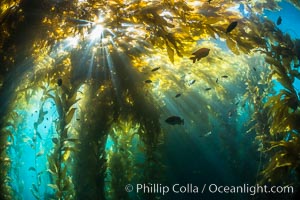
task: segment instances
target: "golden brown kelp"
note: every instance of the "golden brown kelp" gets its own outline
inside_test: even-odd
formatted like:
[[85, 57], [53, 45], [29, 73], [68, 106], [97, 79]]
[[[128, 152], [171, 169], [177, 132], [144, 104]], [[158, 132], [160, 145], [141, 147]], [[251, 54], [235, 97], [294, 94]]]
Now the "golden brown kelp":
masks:
[[[299, 102], [298, 97], [293, 85], [294, 78], [293, 67], [293, 62], [297, 63], [297, 58], [294, 50], [294, 44], [289, 35], [285, 35], [279, 30], [275, 26], [272, 22], [266, 20], [264, 24], [265, 29], [265, 34], [267, 34], [267, 47], [265, 62], [269, 64], [272, 71], [269, 76], [268, 81], [274, 80], [283, 87], [278, 93], [270, 97], [264, 95], [266, 102], [263, 107], [260, 106], [263, 110], [256, 108], [256, 112], [258, 119], [257, 124], [261, 124], [261, 126], [257, 126], [257, 138], [260, 142], [260, 149], [263, 153], [267, 153], [271, 158], [270, 162], [267, 162], [264, 170], [262, 171], [263, 181], [268, 181], [274, 184], [281, 180], [286, 184], [291, 184], [299, 180], [298, 168], [297, 153], [298, 149], [297, 145], [299, 144], [297, 139], [300, 127], [297, 122], [300, 118], [298, 108]], [[291, 178], [292, 174], [296, 175], [297, 178]], [[262, 113], [264, 117], [259, 117]], [[274, 87], [272, 82], [269, 83]]]
[[[15, 61], [16, 47], [16, 38], [15, 40], [17, 28], [20, 23], [24, 18], [22, 10], [19, 5], [20, 0], [3, 0], [2, 2], [1, 0], [0, 11], [0, 56], [0, 62], [3, 63], [12, 65]], [[2, 64], [0, 70], [0, 74], [3, 75], [7, 73], [7, 69], [4, 68], [3, 64]]]
[[74, 160], [75, 160], [73, 169], [74, 177], [74, 182], [77, 198], [92, 199], [104, 199], [105, 197], [104, 191], [105, 179], [105, 172], [107, 165], [107, 161], [105, 149], [108, 131], [113, 120], [116, 106], [114, 100], [115, 98], [112, 92], [112, 85], [107, 81], [98, 83], [90, 81], [87, 83], [82, 86], [82, 98], [79, 102], [79, 112], [76, 118], [77, 123], [79, 124], [78, 128], [80, 144], [76, 145], [79, 151], [74, 156]]
[[[113, 53], [112, 56], [114, 61], [114, 69], [117, 74], [123, 76], [117, 76], [117, 83], [113, 83], [114, 76], [112, 79], [112, 86], [116, 87], [114, 96], [113, 98], [115, 106], [113, 116], [114, 123], [109, 124], [116, 129], [110, 135], [116, 143], [116, 147], [117, 152], [110, 152], [112, 163], [107, 163], [113, 166], [110, 168], [107, 169], [113, 171], [118, 174], [123, 170], [117, 168], [118, 164], [116, 163], [121, 162], [120, 167], [126, 164], [126, 159], [130, 163], [134, 163], [134, 155], [127, 157], [126, 156], [125, 152], [131, 152], [130, 145], [133, 136], [139, 137], [139, 141], [143, 143], [146, 151], [140, 152], [144, 155], [146, 162], [139, 168], [131, 168], [127, 170], [131, 178], [122, 175], [120, 179], [116, 174], [112, 174], [112, 186], [111, 191], [120, 191], [117, 193], [125, 198], [127, 195], [124, 191], [124, 183], [132, 179], [135, 169], [142, 170], [144, 173], [134, 177], [134, 179], [138, 179], [144, 182], [159, 180], [161, 169], [158, 167], [159, 163], [159, 159], [157, 155], [159, 139], [161, 135], [159, 120], [159, 115], [154, 98], [150, 95], [144, 95], [143, 87], [144, 83], [140, 73], [139, 75], [134, 67], [133, 69], [127, 55]], [[138, 133], [134, 125], [135, 122], [140, 127]], [[156, 168], [157, 172], [153, 172]], [[118, 196], [113, 197], [118, 199]], [[129, 138], [128, 134], [131, 135]], [[135, 77], [134, 79], [130, 77]]]
[[109, 141], [111, 146], [106, 150], [107, 154], [106, 183], [105, 181], [106, 194], [106, 198], [111, 199], [129, 199], [128, 192], [124, 191], [124, 187], [129, 183], [133, 183], [133, 181], [141, 181], [143, 176], [144, 175], [139, 174], [138, 168], [137, 153], [133, 151], [139, 142], [142, 146], [138, 133], [140, 128], [140, 125], [132, 121], [132, 117], [127, 119], [119, 119], [116, 124], [113, 124], [109, 136]]
[[48, 186], [54, 190], [56, 200], [57, 199], [73, 199], [75, 196], [74, 186], [73, 185], [72, 178], [69, 174], [71, 170], [68, 164], [71, 163], [70, 157], [76, 150], [76, 144], [78, 140], [71, 131], [75, 131], [72, 128], [71, 122], [74, 116], [76, 108], [72, 107], [76, 100], [76, 92], [74, 95], [75, 97], [72, 96], [72, 98], [66, 95], [64, 90], [57, 85], [55, 96], [50, 95], [46, 96], [53, 99], [55, 103], [59, 117], [58, 121], [56, 123], [56, 132], [58, 133], [58, 137], [52, 139], [54, 144], [54, 148], [52, 152], [48, 156], [48, 171], [52, 177], [52, 181]]
[[9, 185], [10, 181], [11, 183], [11, 178], [9, 177], [8, 172], [11, 166], [11, 159], [10, 159], [7, 151], [9, 147], [10, 147], [12, 143], [14, 138], [13, 134], [14, 128], [15, 127], [12, 123], [12, 119], [9, 119], [12, 117], [6, 117], [5, 119], [4, 117], [5, 122], [2, 129], [1, 128], [0, 143], [0, 166], [2, 170], [1, 169], [0, 180], [0, 198], [3, 199], [12, 199], [12, 195], [13, 195], [12, 189]]

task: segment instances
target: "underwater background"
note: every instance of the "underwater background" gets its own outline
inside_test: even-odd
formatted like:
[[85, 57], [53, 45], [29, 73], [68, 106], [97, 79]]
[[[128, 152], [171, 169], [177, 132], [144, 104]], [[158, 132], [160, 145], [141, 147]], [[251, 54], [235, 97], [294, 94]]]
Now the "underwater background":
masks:
[[[160, 1], [138, 0], [1, 0], [0, 9], [0, 200], [17, 199], [82, 199], [86, 200], [113, 199], [297, 199], [300, 174], [300, 106], [299, 102], [300, 76], [300, 0], [283, 1], [279, 0], [168, 0]], [[258, 185], [270, 187], [277, 186], [281, 189], [276, 192], [213, 192], [207, 188], [215, 185], [233, 188], [237, 186], [253, 186]], [[159, 188], [167, 187], [171, 190], [176, 183], [183, 187], [183, 191], [177, 193], [173, 191], [163, 194]], [[293, 191], [282, 191], [284, 187], [292, 187]], [[137, 190], [143, 184], [143, 189]]]

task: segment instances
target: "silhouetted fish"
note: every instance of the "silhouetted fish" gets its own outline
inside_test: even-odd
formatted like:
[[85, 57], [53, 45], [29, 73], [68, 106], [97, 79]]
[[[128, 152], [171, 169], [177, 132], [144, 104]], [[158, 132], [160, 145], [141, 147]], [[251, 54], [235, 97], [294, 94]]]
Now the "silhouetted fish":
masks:
[[202, 135], [199, 136], [201, 137], [206, 137], [212, 134], [212, 132], [210, 131]]
[[216, 83], [218, 83], [218, 77], [216, 80]]
[[224, 78], [228, 78], [228, 76], [226, 75], [224, 75], [220, 77]]
[[175, 98], [177, 98], [181, 96], [181, 93], [177, 93], [179, 94], [176, 94]]
[[238, 22], [236, 21], [233, 22], [228, 26], [226, 30], [226, 34], [229, 33], [237, 26]]
[[189, 84], [190, 85], [194, 84], [196, 80], [194, 80], [194, 79], [190, 81]]
[[276, 24], [279, 25], [282, 23], [282, 19], [280, 15], [277, 20]]
[[180, 125], [184, 125], [184, 119], [179, 118], [181, 117], [176, 116], [172, 116], [168, 118], [164, 121], [167, 123], [171, 125], [176, 125], [176, 124]]
[[33, 167], [31, 167], [27, 170], [31, 171], [35, 171], [37, 170]]
[[148, 79], [149, 80], [145, 80], [145, 83], [152, 83], [152, 81]]
[[204, 89], [207, 91], [211, 90], [211, 88], [209, 87]]
[[205, 57], [208, 56], [210, 49], [206, 48], [201, 48], [199, 49], [195, 52], [191, 54], [195, 56], [194, 57], [190, 57], [191, 61], [192, 59], [194, 64], [195, 62], [200, 60], [200, 59]]
[[154, 68], [150, 71], [154, 72], [160, 69], [160, 67], [155, 67], [157, 68]]
[[61, 86], [62, 84], [62, 79], [60, 78], [56, 80], [58, 81], [57, 82], [58, 86]]

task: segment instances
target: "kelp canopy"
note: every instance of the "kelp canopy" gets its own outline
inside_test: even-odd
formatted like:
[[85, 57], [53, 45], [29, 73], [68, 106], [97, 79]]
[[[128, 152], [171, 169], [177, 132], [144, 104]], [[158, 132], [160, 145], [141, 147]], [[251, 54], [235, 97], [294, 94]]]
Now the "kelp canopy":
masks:
[[[220, 124], [233, 133], [240, 131], [237, 124], [244, 122], [240, 112], [247, 112], [249, 134], [255, 135], [255, 141], [262, 156], [258, 177], [261, 183], [299, 185], [299, 154], [300, 150], [299, 135], [300, 125], [299, 96], [294, 87], [294, 80], [299, 78], [300, 42], [281, 32], [274, 22], [260, 16], [265, 9], [272, 10], [280, 9], [278, 0], [250, 1], [231, 0], [193, 1], [172, 0], [156, 1], [130, 0], [119, 1], [81, 0], [2, 0], [0, 12], [0, 55], [1, 71], [0, 75], [1, 115], [0, 155], [1, 175], [0, 179], [2, 199], [21, 199], [24, 194], [37, 199], [122, 199], [131, 198], [123, 189], [128, 182], [162, 182], [163, 169], [168, 168], [162, 162], [160, 151], [169, 130], [164, 120], [171, 115], [179, 115], [184, 118], [185, 128], [182, 132], [202, 131], [204, 136], [211, 134], [210, 130]], [[195, 63], [189, 58], [200, 48], [209, 48], [209, 54]], [[228, 27], [234, 21], [238, 25], [228, 32]], [[274, 84], [281, 84], [280, 91], [274, 91]], [[232, 137], [223, 131], [219, 136], [225, 138]], [[299, 1], [290, 1], [296, 8], [300, 7]], [[226, 125], [222, 124], [226, 115], [230, 118]], [[32, 174], [32, 178], [23, 177], [27, 172]], [[184, 99], [182, 105], [177, 103], [180, 98]], [[243, 5], [243, 12], [238, 8]], [[200, 119], [200, 124], [193, 119]]]

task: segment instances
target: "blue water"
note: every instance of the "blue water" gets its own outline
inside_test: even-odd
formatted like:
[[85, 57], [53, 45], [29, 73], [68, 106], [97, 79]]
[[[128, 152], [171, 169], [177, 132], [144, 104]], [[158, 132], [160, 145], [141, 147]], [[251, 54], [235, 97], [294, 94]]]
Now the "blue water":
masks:
[[279, 5], [282, 8], [278, 11], [270, 11], [266, 10], [265, 12], [265, 16], [271, 20], [275, 23], [276, 23], [279, 16], [281, 16], [282, 20], [282, 23], [279, 25], [278, 26], [284, 33], [288, 33], [293, 39], [300, 38], [300, 29], [299, 24], [300, 14], [298, 9], [296, 8], [291, 4], [289, 2], [283, 1], [284, 2], [280, 2]]

